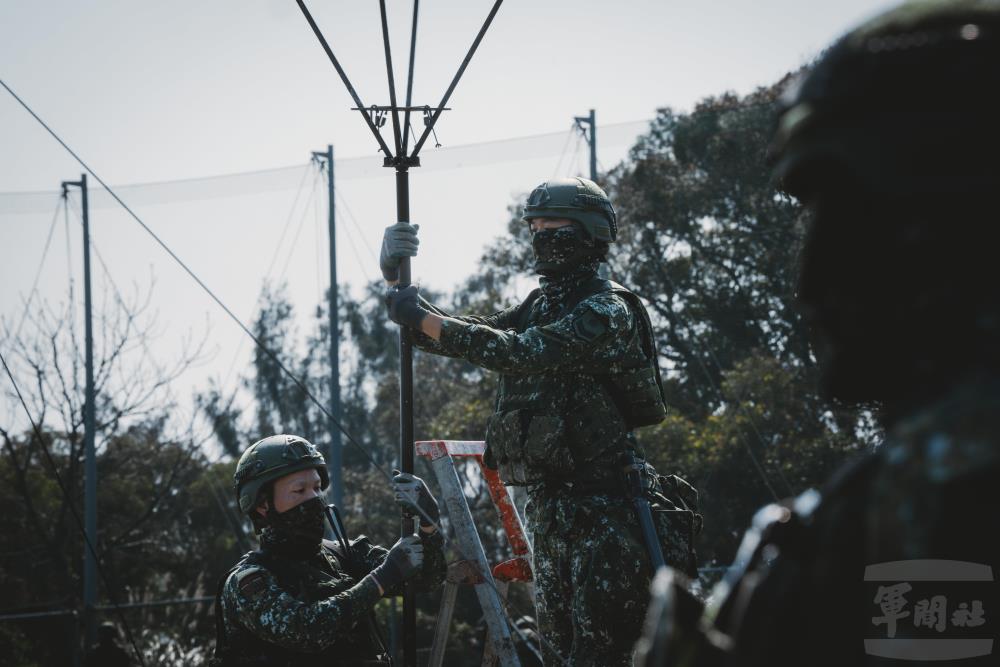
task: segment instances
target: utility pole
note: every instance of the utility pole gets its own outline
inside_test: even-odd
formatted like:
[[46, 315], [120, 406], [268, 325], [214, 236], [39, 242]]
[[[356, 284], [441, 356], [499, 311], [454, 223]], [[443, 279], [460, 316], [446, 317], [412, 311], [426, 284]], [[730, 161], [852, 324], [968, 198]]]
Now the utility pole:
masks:
[[[588, 116], [578, 117], [574, 117], [575, 124], [586, 140], [590, 151], [589, 156], [590, 170], [589, 179], [597, 183], [598, 174], [597, 169], [596, 134], [596, 115], [594, 109], [590, 109]], [[599, 274], [601, 278], [608, 279], [610, 276], [609, 266], [607, 262], [601, 262], [599, 269]]]
[[[84, 520], [86, 540], [97, 550], [97, 473], [95, 443], [95, 396], [93, 364], [92, 303], [91, 294], [89, 216], [87, 174], [81, 174], [80, 182], [62, 182], [64, 198], [69, 187], [79, 187], [81, 192], [83, 234], [85, 313], [85, 386], [84, 417], [84, 454], [85, 458], [84, 473]], [[85, 635], [85, 646], [91, 646], [96, 640], [97, 565], [94, 552], [84, 544], [83, 592]]]
[[341, 412], [339, 362], [339, 324], [336, 246], [334, 158], [333, 145], [328, 145], [326, 152], [312, 152], [314, 159], [326, 165], [328, 194], [328, 222], [330, 278], [329, 300], [330, 358], [331, 371], [330, 386], [330, 411], [332, 418], [329, 424], [330, 440], [327, 463], [329, 473], [332, 501], [339, 509], [343, 505], [342, 443], [340, 427]]
[[597, 183], [597, 177], [596, 126], [595, 110], [590, 108], [588, 116], [574, 117], [575, 124], [586, 140], [588, 144], [590, 152], [590, 168], [589, 179]]

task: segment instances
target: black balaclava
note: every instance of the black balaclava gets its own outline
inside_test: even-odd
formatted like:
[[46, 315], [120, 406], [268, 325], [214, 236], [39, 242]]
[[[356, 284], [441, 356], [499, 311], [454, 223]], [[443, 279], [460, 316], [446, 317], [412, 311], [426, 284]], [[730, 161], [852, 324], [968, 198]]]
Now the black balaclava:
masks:
[[269, 506], [265, 520], [266, 524], [260, 535], [260, 543], [264, 550], [295, 558], [307, 558], [318, 553], [323, 537], [325, 526], [325, 498], [315, 497], [283, 512], [275, 512], [272, 501]]
[[579, 223], [575, 222], [563, 227], [539, 230], [532, 233], [531, 240], [532, 249], [535, 260], [535, 271], [543, 276], [556, 277], [574, 269], [582, 260], [593, 257], [597, 252], [596, 244]]
[[603, 259], [603, 251], [577, 221], [570, 225], [553, 229], [543, 229], [532, 233], [531, 243], [535, 261], [535, 271], [541, 275], [539, 282], [542, 291], [541, 312], [545, 319], [558, 317], [567, 300], [579, 285], [597, 276], [600, 263]]

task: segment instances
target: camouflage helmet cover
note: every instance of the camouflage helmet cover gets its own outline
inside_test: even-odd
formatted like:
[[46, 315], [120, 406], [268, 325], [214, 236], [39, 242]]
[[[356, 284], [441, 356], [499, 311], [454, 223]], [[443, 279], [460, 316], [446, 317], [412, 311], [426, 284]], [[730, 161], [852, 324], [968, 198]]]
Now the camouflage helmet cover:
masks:
[[323, 489], [329, 485], [329, 477], [324, 458], [313, 444], [300, 436], [280, 434], [270, 436], [254, 443], [242, 454], [236, 468], [234, 479], [237, 497], [241, 512], [248, 515], [257, 503], [258, 494], [265, 484], [295, 472], [314, 468], [320, 476]]
[[842, 165], [874, 191], [905, 195], [916, 192], [970, 192], [997, 187], [996, 171], [980, 167], [995, 162], [1000, 140], [996, 119], [1000, 109], [994, 83], [997, 63], [1000, 59], [1000, 0], [911, 0], [866, 22], [839, 40], [811, 67], [788, 87], [779, 107], [778, 127], [770, 151], [784, 190], [801, 197], [824, 182], [824, 171], [814, 167], [835, 164]]
[[606, 242], [614, 242], [617, 236], [617, 218], [615, 210], [604, 190], [591, 180], [579, 177], [550, 180], [541, 184], [532, 191], [524, 207], [522, 219], [528, 221], [534, 218], [565, 218], [579, 222], [593, 239]]

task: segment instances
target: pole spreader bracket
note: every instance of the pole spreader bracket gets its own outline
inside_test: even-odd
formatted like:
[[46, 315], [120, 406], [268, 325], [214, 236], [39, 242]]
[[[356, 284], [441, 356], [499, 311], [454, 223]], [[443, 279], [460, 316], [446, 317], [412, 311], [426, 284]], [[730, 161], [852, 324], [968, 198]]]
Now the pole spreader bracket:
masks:
[[419, 156], [415, 156], [403, 155], [404, 156], [384, 157], [383, 167], [405, 170], [414, 167], [420, 167], [420, 160]]

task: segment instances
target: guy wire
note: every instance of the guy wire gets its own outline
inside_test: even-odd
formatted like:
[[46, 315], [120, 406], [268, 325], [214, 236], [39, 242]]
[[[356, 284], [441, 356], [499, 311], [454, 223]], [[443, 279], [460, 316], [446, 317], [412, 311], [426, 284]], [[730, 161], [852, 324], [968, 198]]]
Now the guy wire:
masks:
[[[387, 480], [392, 481], [392, 477], [378, 463], [367, 449], [361, 445], [313, 394], [304, 383], [282, 363], [278, 356], [260, 341], [238, 317], [221, 300], [109, 186], [59, 136], [0, 78], [0, 83], [15, 99], [109, 194], [181, 267], [254, 342], [324, 414]], [[444, 543], [448, 544], [441, 527], [422, 510], [414, 504], [415, 511], [437, 529]], [[526, 638], [511, 619], [505, 605], [501, 605], [508, 626], [526, 642]], [[497, 595], [499, 600], [503, 600], [492, 581], [492, 573], [483, 573], [483, 579]], [[557, 656], [562, 664], [569, 664], [539, 633], [538, 638], [552, 652]], [[131, 634], [126, 625], [130, 641], [140, 658], [140, 663], [145, 667]], [[2, 362], [13, 384], [14, 380], [5, 361]], [[83, 527], [74, 509], [74, 515], [82, 531]], [[27, 407], [21, 397], [22, 404], [27, 412]], [[465, 557], [459, 548], [455, 551]], [[94, 551], [88, 540], [88, 547]]]

